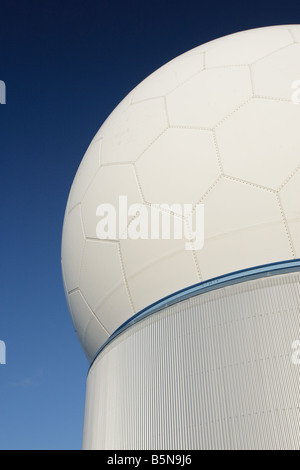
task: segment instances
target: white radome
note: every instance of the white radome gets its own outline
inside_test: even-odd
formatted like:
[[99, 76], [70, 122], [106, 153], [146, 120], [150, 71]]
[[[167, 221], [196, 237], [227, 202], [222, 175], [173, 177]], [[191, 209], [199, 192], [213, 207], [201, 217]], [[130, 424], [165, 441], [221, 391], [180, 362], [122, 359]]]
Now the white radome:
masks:
[[[300, 95], [295, 88], [300, 79], [300, 25], [286, 25], [256, 29], [233, 34], [195, 48], [171, 61], [148, 77], [125, 98], [106, 120], [90, 144], [78, 170], [71, 189], [65, 214], [62, 243], [62, 268], [66, 295], [74, 326], [87, 357], [91, 361], [98, 350], [115, 330], [136, 313], [164, 297], [184, 288], [220, 275], [251, 267], [300, 257], [300, 105], [292, 98]], [[201, 250], [189, 251], [185, 249], [185, 240], [134, 240], [130, 239], [100, 240], [96, 233], [97, 218], [96, 209], [99, 204], [109, 203], [117, 207], [119, 195], [127, 196], [129, 204], [178, 203], [204, 204], [205, 216], [204, 246]]]

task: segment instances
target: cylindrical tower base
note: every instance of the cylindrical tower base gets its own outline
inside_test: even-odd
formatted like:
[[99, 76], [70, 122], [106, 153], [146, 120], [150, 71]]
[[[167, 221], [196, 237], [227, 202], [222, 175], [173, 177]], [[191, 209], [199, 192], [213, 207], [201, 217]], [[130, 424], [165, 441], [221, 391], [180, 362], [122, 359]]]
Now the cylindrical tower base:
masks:
[[198, 289], [184, 291], [136, 317], [122, 328], [100, 351], [91, 366], [88, 373], [83, 443], [83, 449], [149, 449], [153, 450], [232, 449], [300, 449], [300, 367], [294, 359], [293, 343], [300, 338], [300, 273], [289, 269], [278, 270], [269, 268], [240, 273], [206, 283]]

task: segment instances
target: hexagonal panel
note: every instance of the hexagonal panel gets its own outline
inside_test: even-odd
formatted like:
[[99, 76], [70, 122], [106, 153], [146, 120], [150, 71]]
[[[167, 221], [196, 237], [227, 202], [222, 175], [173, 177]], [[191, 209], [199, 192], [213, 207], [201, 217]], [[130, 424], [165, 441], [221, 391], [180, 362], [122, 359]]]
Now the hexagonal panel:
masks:
[[279, 194], [282, 205], [284, 212], [288, 225], [292, 239], [296, 257], [300, 259], [300, 168], [296, 173], [287, 183], [282, 189]]
[[98, 351], [101, 346], [105, 343], [109, 336], [105, 330], [101, 325], [94, 315], [91, 315], [90, 319], [85, 331], [84, 338], [84, 349], [89, 361], [93, 361], [92, 360]]
[[136, 311], [138, 311], [148, 306], [154, 302], [182, 288], [199, 282], [199, 277], [192, 251], [185, 250], [186, 239], [178, 240], [150, 240], [133, 240], [129, 238], [120, 242], [121, 252], [128, 284]]
[[292, 84], [295, 80], [300, 79], [300, 44], [292, 44], [292, 45], [278, 51], [255, 63], [252, 67], [252, 73], [254, 84], [255, 94], [258, 95], [282, 99], [291, 100], [291, 96], [293, 91]]
[[154, 99], [132, 104], [117, 115], [117, 118], [110, 121], [110, 126], [106, 125], [103, 131], [103, 139], [101, 155], [101, 159], [102, 163], [128, 162], [134, 162], [139, 156], [168, 126], [164, 100], [163, 98], [154, 98]]
[[171, 93], [167, 97], [167, 103], [170, 125], [174, 126], [195, 127], [213, 127], [222, 119], [233, 111], [242, 103], [252, 96], [252, 90], [250, 77], [250, 73], [248, 67], [236, 67], [230, 68], [204, 70]]
[[128, 293], [124, 283], [120, 281], [118, 285], [99, 301], [98, 305], [95, 308], [95, 314], [96, 316], [110, 333], [113, 333], [119, 326], [130, 318], [136, 312], [132, 308], [129, 299]]
[[79, 287], [79, 277], [82, 255], [85, 242], [81, 217], [81, 208], [78, 204], [70, 213], [65, 215], [62, 243], [62, 258], [64, 278], [67, 291], [69, 291]]
[[91, 143], [84, 156], [78, 169], [73, 182], [70, 193], [69, 205], [68, 207], [70, 211], [73, 207], [81, 201], [87, 189], [87, 188], [100, 165], [101, 140], [99, 140]]
[[204, 201], [205, 213], [205, 231], [204, 248], [196, 253], [200, 268], [205, 279], [232, 272], [236, 270], [292, 258], [292, 254], [283, 221], [279, 205], [275, 194], [246, 184], [223, 178], [208, 194]]
[[237, 39], [236, 35], [231, 35], [224, 38], [224, 40], [208, 51], [206, 55], [206, 67], [226, 66], [230, 65], [249, 64], [293, 42], [287, 27], [280, 27], [262, 28], [240, 32]]
[[[121, 289], [125, 287], [117, 243], [109, 242], [104, 242], [100, 240], [87, 240], [83, 254], [79, 285], [83, 295], [88, 299], [91, 309], [95, 312], [96, 308], [100, 313], [103, 300], [117, 292], [122, 294]], [[128, 313], [132, 312], [128, 297], [126, 301], [122, 296], [124, 312]], [[106, 311], [102, 313], [106, 316]], [[101, 318], [97, 318], [102, 322]]]
[[299, 130], [300, 116], [300, 107], [288, 102], [259, 99], [253, 99], [221, 124], [216, 131], [223, 168], [226, 174], [254, 183], [275, 189], [281, 184], [283, 175], [289, 174], [300, 162], [299, 148], [300, 144], [300, 134]]
[[[90, 360], [103, 342], [105, 342], [109, 335], [94, 317], [92, 312], [79, 290], [78, 290], [68, 295], [68, 302], [72, 319], [77, 335], [82, 346], [86, 352], [88, 360]], [[96, 338], [93, 342], [93, 346], [90, 345], [90, 339], [91, 321], [93, 326], [94, 334]], [[89, 333], [86, 332], [89, 327]]]
[[83, 224], [86, 237], [91, 238], [98, 238], [96, 230], [97, 225], [100, 219], [96, 214], [97, 206], [104, 204], [110, 204], [115, 208], [117, 219], [119, 221], [119, 196], [127, 196], [128, 205], [143, 202], [140, 194], [135, 172], [133, 165], [113, 165], [100, 168], [88, 189], [82, 202], [82, 212]]
[[176, 58], [160, 68], [148, 77], [135, 89], [132, 102], [134, 103], [146, 99], [163, 96], [180, 85], [196, 73], [201, 71], [203, 68], [203, 54], [198, 54], [196, 55]]
[[212, 132], [190, 129], [168, 129], [141, 157], [136, 164], [137, 171], [145, 198], [148, 202], [160, 204], [164, 203], [171, 204], [175, 203], [186, 204], [197, 202], [220, 173]]

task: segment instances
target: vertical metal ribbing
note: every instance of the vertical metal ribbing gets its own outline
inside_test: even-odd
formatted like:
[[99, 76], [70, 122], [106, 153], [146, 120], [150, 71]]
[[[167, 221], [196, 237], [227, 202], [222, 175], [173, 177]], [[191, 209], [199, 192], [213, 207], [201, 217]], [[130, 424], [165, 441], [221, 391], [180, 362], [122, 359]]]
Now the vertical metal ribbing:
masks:
[[300, 449], [300, 386], [299, 377], [300, 367], [291, 362], [292, 342], [300, 337], [300, 273], [289, 273], [239, 283], [193, 297], [173, 305], [141, 320], [124, 331], [102, 351], [93, 364], [88, 375], [83, 448], [125, 449]]

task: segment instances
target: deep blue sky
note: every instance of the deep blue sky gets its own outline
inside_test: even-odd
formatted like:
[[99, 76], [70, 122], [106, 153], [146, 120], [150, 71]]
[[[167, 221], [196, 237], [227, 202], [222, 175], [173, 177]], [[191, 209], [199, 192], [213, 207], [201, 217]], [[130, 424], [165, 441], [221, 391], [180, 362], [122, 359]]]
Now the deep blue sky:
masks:
[[60, 250], [62, 223], [67, 196], [77, 168], [91, 140], [103, 121], [125, 95], [144, 78], [166, 62], [191, 48], [218, 37], [245, 29], [278, 24], [300, 23], [300, 0], [280, 2], [261, 1], [243, 2], [213, 2], [198, 0], [122, 0], [0, 0], [0, 80], [5, 80], [7, 88], [7, 104], [0, 107], [1, 209], [1, 291], [0, 340], [5, 341], [7, 349], [7, 365], [0, 365], [0, 449], [81, 449], [86, 379], [88, 365], [72, 327], [63, 291], [60, 267]]

